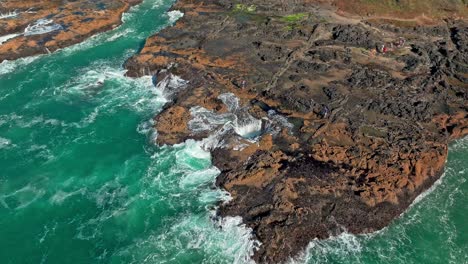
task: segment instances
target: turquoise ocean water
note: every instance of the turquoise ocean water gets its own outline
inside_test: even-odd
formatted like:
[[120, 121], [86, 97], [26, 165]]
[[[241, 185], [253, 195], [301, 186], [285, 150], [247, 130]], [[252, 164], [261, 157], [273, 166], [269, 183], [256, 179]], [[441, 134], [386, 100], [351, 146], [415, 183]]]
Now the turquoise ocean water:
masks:
[[[122, 63], [143, 45], [145, 38], [174, 22], [180, 14], [176, 12], [166, 13], [173, 1], [165, 0], [145, 0], [143, 4], [131, 9], [123, 18], [124, 24], [117, 29], [93, 37], [82, 43], [51, 54], [0, 64], [0, 263], [245, 263], [255, 244], [238, 218], [215, 220], [213, 216], [216, 203], [228, 199], [228, 194], [213, 187], [218, 170], [211, 165], [210, 154], [202, 150], [197, 142], [192, 141], [173, 147], [157, 147], [152, 142], [157, 133], [152, 128], [151, 119], [161, 108], [166, 101], [160, 92], [154, 88], [149, 77], [134, 79], [125, 77]], [[344, 235], [324, 241], [313, 241], [305, 255], [296, 263], [468, 263], [468, 140], [464, 139], [452, 144], [445, 176], [400, 218], [387, 228], [375, 234], [362, 236]], [[98, 81], [105, 82], [102, 86], [97, 85]]]

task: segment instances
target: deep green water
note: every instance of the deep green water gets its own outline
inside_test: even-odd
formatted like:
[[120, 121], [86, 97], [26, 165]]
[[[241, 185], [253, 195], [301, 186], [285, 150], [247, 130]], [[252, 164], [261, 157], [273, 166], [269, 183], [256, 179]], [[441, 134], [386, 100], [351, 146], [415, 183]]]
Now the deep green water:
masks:
[[[156, 147], [151, 143], [156, 133], [151, 128], [151, 119], [161, 108], [166, 99], [153, 87], [149, 77], [134, 79], [124, 77], [123, 62], [140, 48], [145, 38], [174, 21], [177, 13], [166, 14], [172, 0], [147, 0], [124, 16], [124, 24], [115, 30], [94, 37], [82, 43], [52, 54], [0, 64], [0, 263], [245, 263], [254, 245], [249, 239], [249, 233], [236, 218], [215, 221], [212, 217], [216, 201], [227, 199], [227, 195], [212, 186], [218, 170], [211, 165], [209, 153], [202, 150], [196, 141], [173, 147]], [[365, 236], [342, 235], [330, 240], [311, 243], [308, 253], [301, 262], [316, 263], [468, 263], [468, 139], [452, 144], [446, 174], [433, 190], [426, 195], [391, 226], [376, 234]], [[96, 84], [99, 79], [105, 84], [99, 88]]]

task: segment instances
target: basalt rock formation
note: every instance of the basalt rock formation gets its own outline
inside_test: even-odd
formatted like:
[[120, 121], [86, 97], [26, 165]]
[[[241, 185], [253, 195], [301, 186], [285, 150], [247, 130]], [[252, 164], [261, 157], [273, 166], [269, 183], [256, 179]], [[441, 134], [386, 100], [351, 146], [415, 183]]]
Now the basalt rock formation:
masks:
[[[173, 99], [155, 119], [158, 144], [177, 144], [189, 139], [203, 140], [205, 147], [212, 152], [213, 162], [221, 171], [215, 184], [231, 193], [233, 199], [218, 208], [219, 216], [241, 216], [245, 224], [253, 230], [253, 236], [262, 243], [252, 258], [259, 263], [279, 263], [295, 256], [314, 238], [323, 239], [342, 232], [365, 233], [382, 229], [403, 212], [419, 194], [432, 185], [442, 175], [450, 141], [468, 135], [468, 23], [464, 18], [426, 21], [409, 21], [403, 27], [397, 17], [392, 21], [355, 16], [340, 9], [326, 1], [263, 1], [235, 2], [224, 0], [178, 0], [172, 8], [184, 12], [184, 17], [174, 25], [149, 38], [141, 52], [126, 62], [129, 76], [153, 75], [155, 84], [173, 95]], [[176, 75], [188, 82], [181, 85], [169, 85]], [[383, 44], [389, 48], [383, 53], [378, 52]]]
[[140, 3], [142, 0], [120, 0], [98, 1], [76, 0], [78, 1], [60, 1], [48, 0], [42, 1], [20, 0], [5, 0], [0, 3], [0, 63], [5, 60], [12, 60], [28, 56], [47, 53], [78, 43], [91, 36], [97, 33], [112, 29], [121, 23], [121, 15], [133, 5]]

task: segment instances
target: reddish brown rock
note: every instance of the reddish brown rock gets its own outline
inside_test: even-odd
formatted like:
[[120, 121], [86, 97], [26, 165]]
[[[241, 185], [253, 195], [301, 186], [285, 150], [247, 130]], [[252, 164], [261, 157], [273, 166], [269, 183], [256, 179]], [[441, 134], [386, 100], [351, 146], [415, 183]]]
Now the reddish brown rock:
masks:
[[[466, 86], [468, 55], [466, 48], [468, 40], [467, 20], [431, 20], [430, 25], [403, 27], [363, 18], [336, 9], [327, 1], [295, 1], [295, 5], [283, 5], [284, 1], [251, 1], [247, 4], [220, 0], [179, 0], [173, 7], [186, 15], [173, 26], [148, 39], [142, 51], [125, 63], [131, 76], [158, 74], [164, 69], [187, 80], [188, 84], [156, 119], [156, 128], [159, 132], [158, 144], [178, 144], [189, 138], [200, 139], [216, 134], [222, 143], [212, 148], [213, 162], [221, 171], [215, 183], [230, 192], [233, 199], [219, 208], [219, 216], [242, 216], [244, 223], [253, 230], [253, 237], [263, 243], [252, 258], [260, 263], [279, 263], [295, 256], [314, 238], [323, 239], [342, 232], [365, 233], [381, 229], [402, 213], [419, 194], [431, 186], [442, 174], [450, 141], [467, 135], [468, 97]], [[195, 118], [189, 110], [201, 105], [215, 115], [235, 115], [240, 119], [250, 116], [262, 121], [263, 133], [255, 143], [241, 137], [236, 130], [222, 130], [223, 123], [213, 126], [207, 131], [192, 131], [188, 123]], [[224, 105], [219, 95], [232, 93], [239, 98], [240, 107], [233, 110]], [[392, 43], [405, 37], [405, 46], [395, 48], [384, 54], [376, 52], [382, 43]], [[331, 1], [339, 7], [339, 1]]]
[[175, 106], [169, 108], [160, 115], [157, 116], [155, 121], [159, 124], [158, 127], [158, 139], [161, 144], [175, 144], [180, 143], [180, 138], [188, 137], [190, 133], [188, 129], [187, 124], [190, 119], [190, 114], [187, 109], [179, 106]]
[[[44, 1], [14, 0], [1, 1], [0, 9], [0, 13], [5, 14], [12, 13], [18, 13], [14, 16], [0, 19], [0, 37], [12, 34], [19, 35], [8, 40], [0, 45], [0, 61], [17, 59], [23, 57], [46, 53], [78, 43], [91, 36], [97, 33], [112, 29], [121, 24], [121, 15], [133, 5], [139, 4], [142, 0], [81, 1], [58, 1], [48, 0]], [[47, 33], [31, 35], [23, 35], [27, 27], [35, 24], [42, 19], [49, 20], [49, 25], [56, 25], [61, 28]]]

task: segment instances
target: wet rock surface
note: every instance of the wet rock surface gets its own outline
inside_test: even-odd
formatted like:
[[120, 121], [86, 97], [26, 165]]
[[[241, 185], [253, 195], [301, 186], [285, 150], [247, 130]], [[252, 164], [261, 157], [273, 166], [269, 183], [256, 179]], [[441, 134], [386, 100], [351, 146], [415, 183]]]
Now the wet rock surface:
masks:
[[83, 0], [71, 1], [59, 1], [47, 0], [43, 1], [17, 0], [5, 0], [0, 3], [0, 61], [17, 59], [23, 57], [47, 53], [78, 43], [91, 36], [97, 33], [109, 30], [121, 24], [121, 15], [133, 5], [139, 4], [142, 0], [110, 0], [88, 1]]
[[[342, 232], [365, 233], [381, 229], [402, 213], [419, 194], [431, 186], [443, 172], [449, 141], [468, 135], [468, 107], [467, 100], [468, 56], [466, 51], [468, 36], [466, 20], [446, 20], [435, 25], [404, 27], [351, 19], [329, 6], [315, 1], [295, 1], [296, 5], [282, 5], [280, 1], [251, 1], [247, 4], [228, 1], [200, 0], [178, 0], [172, 8], [185, 14], [176, 24], [149, 38], [141, 52], [126, 62], [129, 76], [152, 75], [159, 81], [172, 75], [179, 76], [188, 82], [184, 88], [177, 91], [173, 99], [156, 118], [157, 144], [176, 144], [191, 138], [199, 140], [212, 152], [213, 162], [221, 171], [215, 184], [231, 193], [233, 199], [219, 208], [219, 216], [242, 216], [245, 224], [253, 230], [253, 236], [262, 243], [252, 258], [259, 263], [279, 263], [298, 255], [313, 238], [323, 239]], [[405, 45], [383, 53], [375, 51], [383, 43], [392, 43], [401, 38], [406, 39]]]

